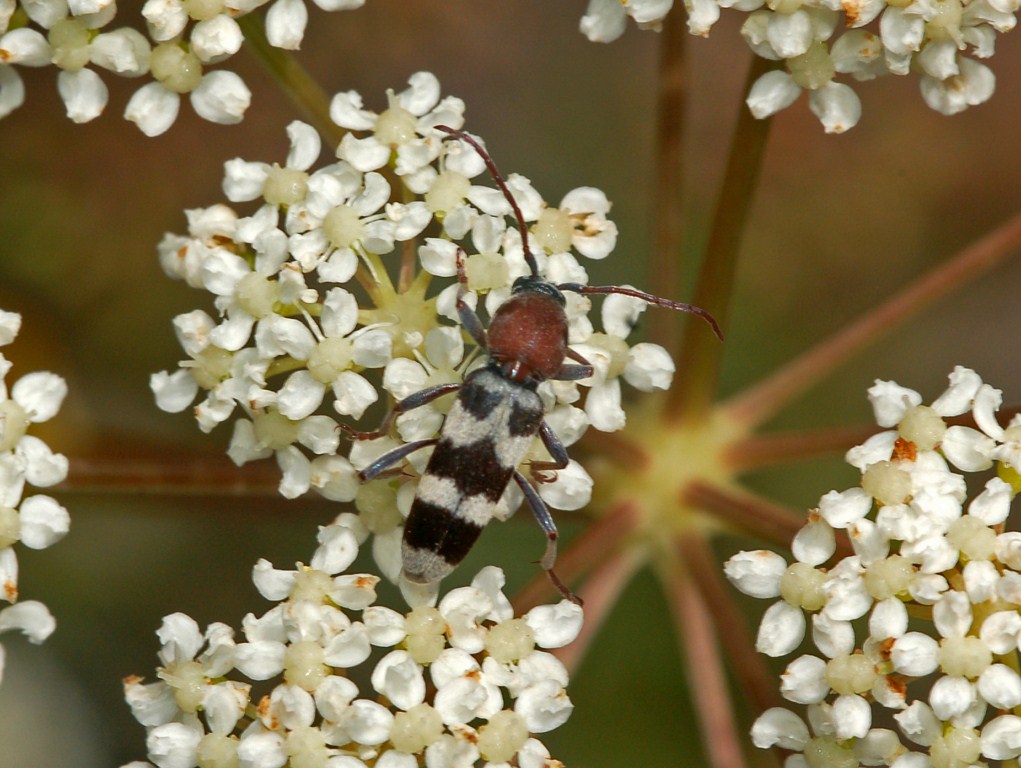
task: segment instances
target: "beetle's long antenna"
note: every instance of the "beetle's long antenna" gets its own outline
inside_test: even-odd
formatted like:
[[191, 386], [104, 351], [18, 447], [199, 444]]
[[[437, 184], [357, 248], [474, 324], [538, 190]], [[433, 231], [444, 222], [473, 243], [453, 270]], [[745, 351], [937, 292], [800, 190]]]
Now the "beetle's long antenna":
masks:
[[617, 286], [592, 286], [575, 283], [566, 283], [557, 285], [558, 289], [584, 294], [619, 294], [640, 299], [650, 304], [693, 314], [703, 319], [709, 323], [718, 339], [723, 340], [722, 331], [718, 323], [711, 313], [697, 306], [662, 298], [636, 289]]
[[476, 139], [467, 132], [442, 125], [437, 125], [434, 129], [448, 134], [465, 142], [472, 146], [479, 155], [496, 183], [509, 203], [516, 217], [521, 236], [524, 256], [534, 278], [538, 276], [537, 264], [528, 244], [528, 233], [522, 212], [492, 158]]

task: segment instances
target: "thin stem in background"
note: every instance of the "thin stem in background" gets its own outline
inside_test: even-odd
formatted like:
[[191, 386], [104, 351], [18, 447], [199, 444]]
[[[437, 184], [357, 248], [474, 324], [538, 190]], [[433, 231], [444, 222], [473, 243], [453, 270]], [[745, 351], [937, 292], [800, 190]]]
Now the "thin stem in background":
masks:
[[[681, 560], [688, 574], [698, 574], [693, 583], [703, 596], [701, 602], [710, 611], [728, 662], [738, 681], [739, 688], [758, 712], [781, 703], [774, 676], [767, 668], [761, 655], [754, 652], [754, 640], [734, 600], [734, 589], [723, 580], [717, 558], [704, 538], [698, 535], [688, 535], [678, 539], [678, 548]], [[691, 684], [692, 691], [699, 690]], [[677, 617], [679, 622], [686, 617]]]
[[[684, 185], [683, 154], [686, 123], [685, 114], [689, 87], [686, 21], [686, 14], [673, 13], [666, 15], [661, 32], [658, 83], [656, 154], [654, 159], [655, 181], [653, 198], [652, 251], [649, 261], [651, 275], [659, 285], [669, 286], [672, 291], [679, 291], [683, 236]], [[676, 348], [679, 336], [677, 318], [668, 313], [649, 313], [650, 340], [669, 349]]]
[[[716, 205], [705, 256], [702, 262], [692, 302], [713, 314], [721, 326], [726, 330], [736, 274], [736, 265], [765, 152], [771, 119], [756, 120], [742, 102], [735, 128], [721, 190]], [[670, 421], [693, 421], [706, 416], [717, 393], [724, 346], [700, 323], [687, 322], [679, 353], [674, 356], [679, 362], [678, 374], [667, 398], [665, 416]], [[772, 66], [771, 62], [753, 55], [742, 93], [749, 92], [753, 83]]]
[[938, 299], [997, 266], [1021, 247], [1021, 214], [1017, 214], [992, 232], [907, 286], [884, 303], [865, 313], [857, 320], [818, 344], [731, 400], [725, 406], [728, 417], [751, 428], [765, 421], [851, 356]]
[[194, 453], [177, 456], [163, 454], [148, 459], [135, 457], [70, 457], [68, 478], [60, 485], [60, 491], [114, 494], [155, 494], [172, 497], [189, 496], [267, 498], [279, 499], [280, 470], [274, 462], [258, 462], [239, 467], [222, 455], [197, 457]]
[[[727, 488], [707, 482], [695, 480], [683, 488], [681, 503], [698, 509], [724, 523], [730, 522], [736, 530], [756, 535], [779, 546], [787, 547], [793, 537], [805, 525], [805, 514], [759, 496], [740, 488]], [[841, 556], [853, 554], [848, 546]], [[838, 538], [838, 551], [842, 545]]]
[[257, 58], [266, 68], [313, 127], [329, 142], [336, 146], [346, 132], [331, 120], [329, 114], [330, 97], [301, 65], [292, 53], [272, 46], [266, 37], [264, 21], [261, 14], [249, 13], [237, 19], [244, 33], [245, 43]]
[[637, 472], [645, 470], [648, 466], [650, 459], [647, 446], [641, 445], [619, 433], [603, 432], [596, 430], [587, 430], [582, 447], [587, 453], [611, 463], [615, 468]]
[[397, 289], [399, 293], [403, 293], [409, 290], [415, 279], [418, 260], [416, 244], [414, 240], [406, 240], [401, 246], [400, 251], [401, 255]]
[[[690, 562], [683, 554], [678, 567], [669, 579], [669, 591], [675, 628], [691, 691], [702, 744], [707, 753], [708, 763], [713, 768], [744, 768], [745, 764], [740, 744], [745, 740], [736, 720], [736, 714], [729, 692], [719, 640], [707, 605], [699, 591], [698, 583], [704, 576], [698, 569], [698, 562]], [[715, 569], [715, 562], [709, 568]]]
[[724, 454], [724, 462], [738, 474], [780, 464], [787, 464], [831, 453], [843, 453], [853, 446], [861, 444], [880, 429], [873, 424], [748, 436], [728, 446]]
[[556, 650], [555, 654], [571, 673], [575, 672], [613, 609], [617, 604], [621, 594], [636, 572], [640, 564], [631, 552], [624, 551], [605, 558], [587, 579], [584, 593], [585, 605], [585, 621], [577, 638], [567, 646]]

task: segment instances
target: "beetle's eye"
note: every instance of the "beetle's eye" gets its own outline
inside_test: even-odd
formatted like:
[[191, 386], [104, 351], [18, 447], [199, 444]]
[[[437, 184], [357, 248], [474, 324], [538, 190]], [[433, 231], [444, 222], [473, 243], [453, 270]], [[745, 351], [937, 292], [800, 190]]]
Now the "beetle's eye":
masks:
[[566, 301], [563, 294], [556, 285], [544, 279], [538, 281], [532, 286], [532, 290], [542, 293], [554, 299], [562, 306], [566, 306]]
[[540, 293], [550, 297], [557, 301], [561, 306], [565, 306], [566, 302], [562, 292], [552, 283], [540, 276], [526, 275], [516, 279], [512, 286], [512, 294], [518, 294], [526, 291]]
[[512, 285], [512, 293], [518, 293], [524, 290], [528, 290], [531, 286], [528, 284], [534, 279], [529, 276], [521, 276], [516, 279]]

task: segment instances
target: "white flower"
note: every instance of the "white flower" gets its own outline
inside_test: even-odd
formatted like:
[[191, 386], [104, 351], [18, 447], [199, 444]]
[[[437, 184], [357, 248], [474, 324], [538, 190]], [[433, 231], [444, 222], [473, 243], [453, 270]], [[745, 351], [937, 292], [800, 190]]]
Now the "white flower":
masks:
[[[754, 117], [764, 119], [794, 103], [802, 89], [809, 91], [809, 106], [828, 133], [839, 133], [854, 127], [862, 116], [858, 95], [845, 83], [834, 81], [835, 75], [849, 75], [860, 82], [888, 74], [919, 74], [922, 95], [928, 106], [948, 116], [989, 99], [995, 87], [995, 77], [990, 69], [964, 53], [983, 59], [993, 55], [996, 33], [1007, 32], [1016, 25], [1017, 3], [980, 0], [964, 3], [923, 1], [907, 4], [873, 0], [838, 2], [827, 0], [783, 6], [755, 0], [684, 0], [689, 33], [707, 37], [724, 8], [749, 13], [740, 31], [754, 54], [771, 61], [783, 61], [783, 69], [771, 69], [754, 83], [746, 101]], [[579, 28], [593, 42], [609, 42], [623, 35], [630, 15], [640, 27], [658, 29], [674, 0], [590, 0]], [[848, 29], [830, 45], [829, 41], [838, 27]]]
[[1014, 715], [1001, 715], [988, 723], [982, 730], [982, 755], [991, 759], [1006, 760], [1015, 758], [1021, 755], [1021, 718]]
[[248, 703], [249, 685], [227, 680], [219, 680], [233, 669], [236, 656], [233, 630], [220, 623], [211, 624], [202, 634], [193, 619], [183, 614], [166, 616], [158, 633], [161, 642], [159, 675], [161, 682], [145, 685], [133, 677], [125, 681], [125, 695], [136, 719], [149, 726], [163, 726], [185, 715], [192, 715], [201, 710], [211, 732], [230, 733], [241, 718]]
[[212, 122], [231, 124], [240, 122], [251, 101], [251, 93], [239, 76], [232, 72], [221, 70], [202, 73], [203, 63], [195, 51], [186, 51], [171, 41], [155, 46], [151, 56], [151, 70], [155, 81], [145, 85], [133, 94], [125, 109], [124, 118], [137, 124], [142, 132], [151, 137], [162, 134], [172, 126], [179, 111], [181, 94], [188, 94], [193, 108], [199, 116]]
[[[367, 468], [387, 450], [436, 438], [464, 375], [485, 363], [485, 349], [466, 348], [458, 300], [492, 318], [510, 296], [515, 279], [531, 274], [563, 287], [570, 357], [585, 356], [594, 374], [583, 381], [544, 380], [537, 387], [548, 425], [566, 447], [578, 440], [590, 425], [610, 431], [625, 425], [621, 380], [645, 392], [670, 387], [675, 365], [662, 346], [626, 341], [647, 304], [640, 296], [615, 293], [600, 298], [602, 331], [588, 317], [594, 303], [586, 292], [588, 276], [580, 258], [605, 259], [617, 243], [607, 196], [591, 186], [575, 188], [553, 208], [523, 175], [509, 174], [505, 183], [523, 219], [524, 234], [502, 189], [472, 181], [487, 169], [471, 137], [451, 136], [434, 128], [463, 124], [463, 102], [442, 96], [435, 75], [414, 74], [406, 91], [388, 94], [389, 108], [380, 115], [365, 109], [357, 92], [337, 94], [330, 107], [334, 122], [350, 130], [335, 151], [337, 160], [319, 166], [322, 141], [311, 126], [295, 120], [288, 126], [289, 150], [283, 165], [235, 158], [225, 164], [223, 188], [228, 201], [245, 211], [223, 204], [187, 211], [188, 233], [166, 235], [159, 247], [160, 264], [168, 275], [213, 295], [213, 310], [188, 311], [173, 322], [186, 357], [178, 370], [158, 373], [149, 381], [160, 408], [174, 412], [191, 410], [203, 432], [234, 419], [228, 454], [238, 465], [273, 456], [281, 470], [279, 493], [293, 499], [312, 489], [333, 500], [354, 501], [373, 536], [373, 553], [383, 573], [395, 580], [400, 572], [400, 531], [430, 451], [410, 451], [385, 478], [359, 488], [356, 470]], [[592, 499], [592, 479], [581, 464], [572, 461], [536, 490], [545, 503], [559, 509], [580, 509]], [[360, 419], [383, 394], [397, 403], [435, 386], [449, 386], [448, 395], [397, 412], [377, 433], [338, 423], [336, 416]], [[520, 505], [524, 494], [512, 482], [498, 503], [494, 516], [504, 520]], [[538, 435], [526, 452], [520, 470], [527, 475], [530, 463], [552, 459]], [[176, 26], [174, 6], [153, 3], [151, 9], [169, 31]], [[411, 601], [431, 601], [433, 592], [401, 584]], [[184, 65], [178, 54], [159, 49], [169, 72]], [[392, 178], [376, 171], [389, 162], [397, 174]], [[812, 543], [818, 557], [826, 542]]]
[[615, 0], [590, 0], [587, 10], [580, 23], [580, 31], [590, 40], [594, 42], [611, 42], [622, 35], [626, 27], [626, 5]]
[[[49, 372], [35, 372], [21, 376], [8, 391], [5, 378], [12, 364], [0, 353], [0, 601], [14, 604], [0, 610], [0, 632], [19, 630], [35, 643], [40, 643], [53, 632], [56, 622], [44, 604], [33, 600], [19, 602], [19, 570], [14, 545], [19, 542], [33, 549], [44, 549], [61, 540], [69, 530], [70, 518], [66, 509], [49, 496], [38, 493], [25, 497], [26, 486], [47, 487], [63, 482], [67, 474], [69, 461], [62, 455], [53, 453], [43, 441], [27, 433], [32, 425], [47, 421], [55, 416], [67, 393], [67, 385], [61, 377]], [[20, 330], [21, 318], [17, 313], [0, 311], [0, 345], [11, 343]], [[3, 649], [0, 645], [0, 679], [3, 671]]]
[[752, 728], [752, 740], [756, 747], [763, 748], [769, 748], [776, 746], [786, 749], [801, 751], [807, 743], [810, 735], [807, 727], [803, 721], [792, 712], [778, 707], [768, 710], [758, 717]]
[[581, 187], [568, 192], [560, 202], [558, 209], [547, 209], [561, 211], [567, 214], [571, 223], [571, 244], [579, 253], [588, 258], [595, 259], [605, 258], [615, 247], [618, 232], [615, 224], [606, 217], [612, 205], [601, 190], [590, 187]]
[[805, 655], [796, 659], [789, 664], [781, 676], [781, 691], [785, 699], [800, 704], [819, 703], [830, 693], [830, 687], [825, 677], [826, 661], [816, 656]]
[[743, 593], [757, 598], [770, 598], [780, 596], [780, 580], [787, 568], [787, 563], [780, 555], [763, 549], [751, 552], [742, 552], [731, 557], [725, 564], [726, 577]]
[[0, 117], [16, 108], [23, 99], [23, 86], [14, 66], [39, 67], [52, 64], [60, 70], [57, 79], [58, 91], [65, 105], [68, 117], [78, 123], [91, 121], [102, 113], [107, 103], [108, 91], [100, 76], [87, 66], [92, 64], [121, 76], [137, 77], [149, 72], [150, 46], [143, 36], [135, 30], [125, 27], [108, 32], [99, 31], [113, 20], [116, 9], [112, 2], [83, 7], [79, 4], [49, 3], [29, 3], [25, 10], [31, 23], [40, 27], [22, 26], [8, 31], [5, 24], [0, 30], [0, 50], [4, 51], [5, 64], [0, 70]]
[[[266, 21], [266, 34], [270, 44], [281, 48], [293, 50], [300, 48], [308, 18], [308, 12], [302, 0], [276, 0], [267, 12]], [[325, 11], [350, 10], [360, 8], [366, 0], [314, 0], [316, 6]]]
[[[251, 93], [240, 77], [233, 72], [218, 70], [203, 73], [203, 67], [219, 63], [233, 56], [241, 47], [243, 34], [235, 16], [245, 14], [263, 5], [264, 0], [219, 8], [190, 5], [179, 0], [147, 0], [142, 10], [150, 37], [157, 43], [150, 53], [148, 43], [135, 31], [131, 40], [101, 40], [102, 34], [91, 44], [99, 49], [93, 58], [97, 63], [123, 75], [138, 75], [151, 71], [154, 81], [142, 87], [131, 98], [125, 111], [125, 118], [136, 123], [146, 135], [155, 136], [165, 132], [175, 122], [180, 106], [180, 95], [187, 93], [197, 114], [207, 120], [223, 124], [241, 122], [251, 101]], [[302, 0], [277, 0], [268, 11], [266, 21], [268, 39], [271, 45], [291, 49], [299, 48], [307, 19], [307, 11]], [[317, 0], [316, 4], [325, 10], [340, 10], [361, 7], [365, 0]], [[76, 102], [83, 101], [81, 87], [74, 92], [76, 114], [102, 111]], [[62, 92], [71, 93], [71, 83], [62, 83]]]
[[440, 149], [437, 140], [428, 138], [434, 125], [446, 125], [456, 129], [462, 127], [464, 104], [458, 99], [449, 97], [441, 101], [439, 83], [435, 76], [427, 72], [418, 72], [409, 77], [409, 88], [397, 94], [388, 92], [389, 108], [379, 115], [363, 109], [361, 96], [355, 92], [340, 93], [333, 97], [330, 108], [331, 119], [339, 126], [352, 130], [373, 131], [372, 135], [357, 140], [352, 133], [346, 134], [338, 150], [338, 156], [362, 172], [378, 169], [388, 161], [392, 149], [396, 149], [397, 157], [395, 169], [398, 175], [412, 175], [437, 158]]
[[778, 601], [768, 608], [760, 625], [756, 643], [756, 650], [770, 657], [779, 657], [792, 652], [801, 642], [804, 636], [806, 625], [804, 613], [798, 608], [783, 601]]
[[[982, 471], [999, 461], [1006, 477], [1015, 477], [1012, 425], [1004, 428], [995, 417], [1003, 396], [969, 369], [958, 367], [951, 375], [948, 389], [927, 406], [919, 393], [890, 382], [878, 382], [868, 391], [878, 423], [888, 429], [847, 453], [847, 461], [862, 472], [862, 488], [827, 493], [794, 544], [799, 561], [782, 571], [783, 559], [769, 553], [741, 553], [727, 563], [727, 574], [742, 591], [761, 598], [783, 597], [766, 610], [759, 631], [759, 651], [773, 656], [794, 651], [804, 636], [804, 611], [812, 615], [812, 642], [829, 661], [807, 654], [792, 661], [782, 677], [781, 690], [787, 700], [807, 706], [813, 732], [811, 752], [817, 757], [831, 750], [850, 749], [863, 762], [916, 768], [951, 753], [964, 764], [974, 764], [980, 756], [998, 760], [1021, 756], [1021, 719], [998, 713], [1016, 708], [1021, 700], [1021, 676], [996, 658], [1016, 653], [1021, 637], [1021, 544], [1015, 531], [1003, 531], [1015, 488], [998, 477], [986, 481], [969, 502], [964, 472]], [[755, 744], [809, 751], [803, 724], [791, 713], [774, 709], [760, 717], [752, 731]], [[830, 528], [848, 530], [857, 554], [832, 563], [829, 538], [819, 533]], [[895, 733], [871, 728], [874, 707], [893, 709], [901, 736], [924, 752], [907, 752]], [[927, 609], [928, 623], [908, 624], [909, 607]], [[947, 426], [945, 419], [969, 414], [977, 427]], [[867, 637], [856, 638], [854, 620], [868, 613]]]
[[55, 620], [45, 605], [37, 601], [27, 600], [3, 608], [0, 612], [0, 633], [15, 630], [22, 632], [31, 642], [38, 644], [44, 641], [54, 630], [56, 626]]
[[[778, 70], [772, 70], [760, 76], [753, 86], [746, 100], [747, 105], [754, 116], [760, 119], [770, 116], [794, 103], [803, 89], [809, 89], [809, 107], [819, 119], [827, 133], [841, 133], [855, 126], [861, 116], [861, 104], [855, 92], [845, 84], [832, 81], [831, 76], [837, 63], [830, 61], [829, 53], [819, 53], [829, 64], [808, 61], [802, 65], [799, 60], [808, 57], [808, 53], [794, 53], [790, 57], [799, 61], [799, 66], [789, 73]], [[815, 35], [818, 30], [811, 19], [805, 19], [804, 26], [806, 35]], [[813, 40], [803, 41], [799, 37], [790, 42], [811, 47]], [[787, 15], [781, 15], [780, 19], [787, 19]], [[784, 40], [789, 39], [785, 30]], [[778, 51], [777, 56], [784, 58]]]
[[[581, 608], [569, 603], [539, 607], [516, 619], [502, 591], [504, 576], [497, 568], [483, 569], [469, 586], [449, 593], [437, 608], [421, 607], [404, 614], [374, 604], [376, 576], [346, 573], [366, 532], [353, 514], [343, 514], [322, 530], [310, 564], [291, 571], [278, 570], [261, 560], [252, 575], [260, 594], [279, 603], [259, 618], [250, 613], [244, 620], [245, 642], [234, 644], [231, 629], [215, 623], [202, 635], [194, 621], [181, 613], [166, 617], [160, 632], [160, 682], [146, 685], [136, 677], [125, 681], [125, 693], [136, 719], [149, 727], [148, 758], [160, 765], [194, 764], [198, 750], [255, 765], [279, 765], [288, 759], [329, 761], [329, 765], [352, 766], [353, 755], [373, 755], [377, 765], [400, 768], [452, 754], [484, 755], [493, 766], [516, 758], [522, 766], [539, 765], [529, 760], [550, 757], [544, 746], [530, 735], [549, 731], [566, 720], [572, 707], [565, 690], [568, 672], [553, 655], [537, 649], [559, 647], [573, 640], [581, 628]], [[357, 684], [334, 670], [363, 664], [369, 657], [370, 644], [390, 650], [372, 664], [369, 696], [362, 696]], [[237, 671], [253, 680], [273, 681], [257, 708], [249, 703], [250, 684], [234, 679]]]
[[957, 71], [940, 80], [927, 74], [922, 76], [920, 83], [921, 93], [927, 104], [933, 109], [945, 115], [956, 114], [972, 106], [983, 103], [990, 98], [995, 88], [995, 74], [985, 65], [966, 57], [959, 57]]

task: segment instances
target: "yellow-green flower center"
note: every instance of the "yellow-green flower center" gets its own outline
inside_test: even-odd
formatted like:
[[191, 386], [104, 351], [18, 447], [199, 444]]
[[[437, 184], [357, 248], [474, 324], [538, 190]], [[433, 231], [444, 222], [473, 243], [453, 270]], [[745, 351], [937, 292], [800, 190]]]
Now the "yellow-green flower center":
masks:
[[171, 41], [156, 46], [151, 53], [150, 62], [150, 67], [153, 77], [168, 89], [176, 93], [182, 94], [191, 92], [200, 84], [203, 72], [201, 63], [196, 55], [184, 49], [176, 42]]

